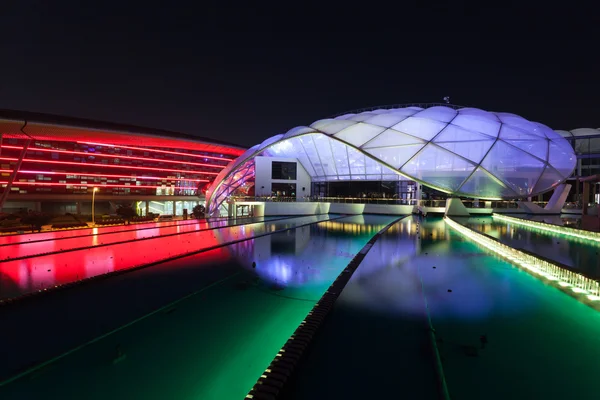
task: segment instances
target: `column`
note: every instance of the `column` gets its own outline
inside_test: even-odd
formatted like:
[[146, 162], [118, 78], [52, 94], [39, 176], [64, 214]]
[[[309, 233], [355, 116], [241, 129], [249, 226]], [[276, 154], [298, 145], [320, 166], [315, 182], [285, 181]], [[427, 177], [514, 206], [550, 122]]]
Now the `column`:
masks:
[[148, 216], [150, 211], [149, 208], [149, 202], [147, 199], [145, 202], [145, 206], [146, 214], [144, 215]]
[[79, 215], [81, 214], [81, 203], [82, 202], [78, 201], [76, 203], [76, 214]]
[[176, 216], [177, 215], [176, 202], [177, 201], [172, 201], [173, 205], [172, 203], [173, 207], [173, 216]]
[[587, 215], [588, 206], [589, 198], [589, 181], [584, 181], [583, 187], [582, 206], [582, 213], [583, 215]]

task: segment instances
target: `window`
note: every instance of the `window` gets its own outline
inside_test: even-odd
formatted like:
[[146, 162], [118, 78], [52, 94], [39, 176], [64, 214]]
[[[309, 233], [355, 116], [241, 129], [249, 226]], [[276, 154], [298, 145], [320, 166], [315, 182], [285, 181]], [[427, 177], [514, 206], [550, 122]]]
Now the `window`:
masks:
[[282, 162], [272, 161], [272, 179], [291, 180], [296, 180], [297, 174], [297, 164], [294, 162]]
[[273, 196], [284, 197], [295, 197], [296, 195], [296, 184], [278, 183], [272, 183], [272, 194]]

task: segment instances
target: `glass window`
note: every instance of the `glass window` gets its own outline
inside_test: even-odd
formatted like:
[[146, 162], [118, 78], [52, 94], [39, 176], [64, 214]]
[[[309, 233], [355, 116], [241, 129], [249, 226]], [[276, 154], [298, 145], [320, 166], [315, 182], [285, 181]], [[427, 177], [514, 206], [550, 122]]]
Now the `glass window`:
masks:
[[295, 180], [297, 177], [297, 164], [294, 162], [284, 162], [272, 161], [272, 179], [291, 180]]

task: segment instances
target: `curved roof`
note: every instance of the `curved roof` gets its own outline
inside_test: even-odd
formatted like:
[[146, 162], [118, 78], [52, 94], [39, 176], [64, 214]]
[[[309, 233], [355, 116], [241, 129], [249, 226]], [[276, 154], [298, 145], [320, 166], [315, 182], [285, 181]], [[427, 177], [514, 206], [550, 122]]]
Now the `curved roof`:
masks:
[[594, 153], [600, 151], [600, 128], [596, 129], [592, 128], [579, 128], [568, 131], [562, 130], [557, 130], [558, 133], [567, 139], [579, 139], [574, 141], [573, 145], [577, 154], [584, 153]]
[[31, 112], [10, 110], [0, 110], [0, 134], [7, 138], [21, 138], [28, 137], [38, 140], [99, 142], [105, 144], [175, 148], [210, 152], [238, 156], [244, 152], [244, 147], [222, 141], [210, 139], [163, 130], [147, 128], [124, 124], [120, 124]]
[[600, 136], [600, 128], [578, 128], [569, 131], [563, 130], [556, 130], [557, 133], [566, 138], [578, 138], [588, 136]]
[[412, 106], [403, 108], [370, 110], [317, 121], [308, 126], [296, 127], [284, 134], [272, 137], [248, 150], [221, 173], [209, 191], [209, 207], [212, 200], [218, 203], [226, 192], [232, 193], [240, 176], [245, 176], [253, 157], [260, 155], [280, 156], [297, 158], [315, 181], [409, 179], [454, 195], [486, 199], [507, 199], [528, 197], [551, 190], [571, 175], [576, 163], [575, 155], [569, 143], [560, 135], [543, 124], [532, 122], [514, 114], [489, 112], [473, 108], [454, 108], [442, 106], [425, 108]]

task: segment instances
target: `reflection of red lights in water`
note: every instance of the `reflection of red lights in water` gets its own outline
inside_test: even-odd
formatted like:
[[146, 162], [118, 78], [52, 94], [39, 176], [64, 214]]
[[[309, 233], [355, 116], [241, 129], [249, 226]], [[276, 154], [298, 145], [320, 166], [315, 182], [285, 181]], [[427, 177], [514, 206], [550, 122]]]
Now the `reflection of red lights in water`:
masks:
[[[22, 243], [32, 241], [37, 241], [81, 236], [100, 233], [101, 234], [116, 232], [138, 230], [152, 228], [163, 228], [167, 226], [195, 224], [198, 221], [183, 221], [179, 223], [171, 221], [167, 222], [144, 223], [133, 225], [123, 225], [103, 227], [78, 229], [28, 234], [14, 235], [0, 236], [0, 245], [15, 243]], [[210, 226], [215, 226], [216, 222], [212, 222]], [[5, 248], [2, 248], [4, 254]]]
[[[166, 226], [158, 228], [145, 229], [141, 229], [133, 231], [119, 231], [98, 236], [98, 235], [79, 236], [67, 238], [57, 241], [50, 240], [41, 242], [20, 244], [3, 246], [4, 260], [9, 261], [14, 258], [35, 256], [52, 252], [73, 249], [82, 249], [91, 246], [112, 244], [118, 242], [129, 242], [137, 239], [157, 237], [163, 235], [187, 233], [201, 229], [209, 229], [209, 223], [205, 222], [198, 222], [189, 224], [179, 224], [175, 226]], [[224, 224], [224, 222], [211, 223], [210, 226], [215, 226], [215, 224]]]
[[[2, 278], [0, 282], [0, 298], [12, 297], [46, 288], [71, 282], [115, 271], [120, 271], [150, 263], [160, 262], [166, 259], [220, 244], [214, 230], [208, 230], [146, 240], [133, 241], [104, 247], [85, 249], [65, 253], [5, 262], [0, 263], [0, 274]], [[226, 249], [221, 250], [202, 253], [197, 256], [204, 257], [225, 257]], [[225, 228], [225, 229], [240, 232], [235, 228]], [[240, 237], [232, 232], [232, 236]]]

